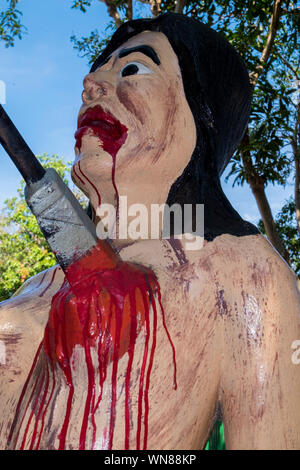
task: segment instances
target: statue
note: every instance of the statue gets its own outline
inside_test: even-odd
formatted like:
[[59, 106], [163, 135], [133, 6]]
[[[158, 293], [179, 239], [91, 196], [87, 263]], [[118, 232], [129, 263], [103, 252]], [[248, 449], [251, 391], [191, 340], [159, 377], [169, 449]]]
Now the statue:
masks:
[[[250, 86], [247, 72], [238, 54], [221, 36], [201, 23], [181, 15], [165, 14], [156, 18], [130, 21], [119, 28], [84, 80], [83, 103], [79, 112], [72, 178], [89, 198], [93, 221], [108, 237], [107, 250], [97, 252], [67, 271], [67, 279], [59, 267], [52, 268], [27, 281], [19, 294], [0, 305], [0, 339], [5, 346], [6, 360], [0, 367], [0, 446], [6, 449], [203, 449], [217, 415], [222, 415], [227, 449], [295, 449], [300, 447], [300, 368], [292, 360], [292, 343], [300, 338], [299, 299], [295, 275], [258, 230], [240, 217], [223, 194], [219, 179], [243, 135], [250, 112]], [[175, 215], [169, 226], [169, 236], [163, 237], [164, 226], [159, 224], [159, 238], [151, 237], [151, 206], [164, 204], [180, 206], [180, 224]], [[139, 239], [135, 239], [133, 227], [123, 236], [121, 207], [125, 200], [132, 218], [138, 205], [145, 208], [145, 217], [139, 219], [144, 228]], [[188, 248], [184, 236], [196, 226], [195, 232], [202, 240], [201, 249]], [[105, 205], [115, 208], [115, 223], [104, 226], [106, 218], [100, 210]], [[196, 206], [204, 203], [204, 234], [197, 227]], [[183, 223], [190, 204], [193, 209], [189, 231]]]

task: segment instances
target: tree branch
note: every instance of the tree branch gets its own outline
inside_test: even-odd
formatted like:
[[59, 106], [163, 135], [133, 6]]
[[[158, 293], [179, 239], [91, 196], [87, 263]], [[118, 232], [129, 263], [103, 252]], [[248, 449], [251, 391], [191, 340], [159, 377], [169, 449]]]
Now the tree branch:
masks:
[[295, 184], [294, 188], [295, 200], [295, 207], [297, 226], [298, 233], [300, 238], [300, 101], [299, 99], [296, 114], [296, 122], [295, 131], [293, 136], [290, 141], [292, 147], [294, 159], [295, 169]]
[[268, 33], [265, 46], [261, 55], [258, 66], [256, 67], [256, 71], [250, 74], [250, 81], [253, 88], [254, 88], [257, 82], [259, 77], [263, 71], [267, 63], [272, 51], [272, 49], [277, 31], [280, 17], [281, 13], [281, 6], [282, 0], [275, 0]]
[[295, 207], [296, 215], [297, 227], [299, 238], [300, 236], [300, 156], [299, 145], [295, 150], [295, 160], [294, 158], [295, 164]]
[[109, 16], [111, 16], [113, 19], [117, 28], [118, 28], [121, 26], [122, 22], [116, 6], [113, 1], [114, 0], [98, 0], [106, 4]]
[[253, 164], [250, 152], [247, 148], [249, 145], [249, 130], [247, 129], [242, 141], [244, 149], [241, 152], [243, 164], [247, 181], [255, 198], [266, 232], [268, 238], [274, 247], [288, 263], [290, 263], [289, 254], [285, 247], [283, 242], [277, 230], [270, 206], [265, 191], [265, 187], [266, 181], [265, 177], [258, 174]]
[[133, 18], [133, 0], [129, 0], [127, 1], [127, 5], [126, 14], [127, 20], [132, 20]]
[[276, 47], [276, 53], [280, 59], [282, 61], [284, 65], [286, 65], [295, 77], [298, 82], [300, 79], [300, 78], [297, 72], [292, 66], [281, 54]]
[[150, 0], [151, 7], [151, 11], [154, 17], [158, 16], [161, 12], [161, 0]]
[[180, 14], [182, 13], [185, 6], [187, 2], [187, 0], [175, 0], [175, 7], [174, 12], [176, 13], [180, 13]]
[[[249, 129], [247, 129], [243, 138], [243, 145], [241, 153], [246, 179], [256, 200], [257, 205], [264, 224], [265, 229], [269, 240], [286, 261], [289, 262], [289, 255], [277, 230], [270, 206], [265, 191], [266, 180], [263, 175], [259, 175], [254, 165], [253, 164], [250, 152], [247, 148], [249, 144]], [[281, 4], [282, 0], [275, 0], [268, 33], [265, 45], [255, 71], [249, 75], [250, 81], [253, 89], [255, 88], [256, 84], [266, 65], [271, 54], [280, 19], [281, 9]]]

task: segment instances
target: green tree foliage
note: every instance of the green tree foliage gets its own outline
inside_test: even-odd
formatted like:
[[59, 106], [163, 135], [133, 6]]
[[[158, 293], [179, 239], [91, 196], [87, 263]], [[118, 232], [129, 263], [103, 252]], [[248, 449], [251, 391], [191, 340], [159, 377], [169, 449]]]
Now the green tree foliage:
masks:
[[102, 38], [97, 30], [92, 31], [89, 36], [83, 37], [80, 39], [77, 38], [76, 35], [72, 35], [70, 39], [73, 44], [74, 49], [78, 51], [80, 57], [87, 57], [89, 63], [92, 63], [98, 56], [105, 47], [109, 41], [112, 34], [112, 27], [111, 22], [106, 29], [107, 34]]
[[[14, 46], [14, 42], [16, 38], [21, 39], [23, 34], [26, 32], [26, 28], [21, 24], [21, 19], [22, 15], [21, 11], [17, 9], [17, 4], [19, 0], [6, 0], [7, 4], [5, 9], [0, 12], [0, 40], [4, 42], [6, 47]], [[1, 4], [5, 1], [2, 0]]]
[[[110, 39], [116, 28], [120, 26], [123, 22], [133, 18], [133, 0], [103, 0], [108, 10], [108, 14], [112, 18], [107, 24], [103, 32], [99, 32], [98, 29], [93, 30], [89, 35], [79, 38], [74, 33], [70, 38], [73, 45], [74, 49], [78, 51], [79, 56], [86, 58], [89, 64], [92, 63], [106, 46]], [[151, 17], [150, 2], [143, 0], [134, 2], [134, 10], [136, 17]], [[73, 0], [72, 8], [80, 10], [84, 14], [88, 7], [92, 4], [92, 0]], [[93, 0], [97, 2], [102, 1], [102, 0]]]
[[[300, 241], [298, 233], [296, 220], [294, 215], [295, 213], [295, 203], [291, 197], [284, 205], [280, 211], [276, 214], [275, 221], [276, 225], [279, 232], [286, 245], [290, 255], [291, 265], [299, 278], [300, 278], [300, 260], [299, 256], [300, 250]], [[262, 220], [260, 220], [258, 226], [262, 233], [266, 234], [264, 226]]]
[[[6, 200], [4, 204], [4, 208], [0, 217], [0, 301], [7, 299], [19, 288], [26, 279], [56, 264], [56, 260], [49, 247], [34, 217], [28, 207], [24, 198], [24, 182], [23, 180], [16, 196]], [[46, 154], [42, 156], [38, 157], [40, 161], [45, 168], [51, 167], [55, 169], [63, 179], [66, 184], [68, 184], [68, 177], [70, 170], [70, 164], [64, 164], [63, 160], [56, 155], [51, 157]]]

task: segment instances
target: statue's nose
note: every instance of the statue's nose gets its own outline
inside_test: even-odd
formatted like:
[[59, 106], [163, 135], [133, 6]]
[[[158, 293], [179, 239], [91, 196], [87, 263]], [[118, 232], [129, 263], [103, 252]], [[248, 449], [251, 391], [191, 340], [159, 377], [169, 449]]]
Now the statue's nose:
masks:
[[112, 91], [113, 85], [110, 80], [107, 79], [110, 77], [104, 77], [104, 74], [98, 74], [96, 72], [88, 74], [83, 81], [83, 85], [84, 89], [82, 93], [82, 100], [84, 104], [88, 104], [92, 101], [99, 99], [107, 95]]

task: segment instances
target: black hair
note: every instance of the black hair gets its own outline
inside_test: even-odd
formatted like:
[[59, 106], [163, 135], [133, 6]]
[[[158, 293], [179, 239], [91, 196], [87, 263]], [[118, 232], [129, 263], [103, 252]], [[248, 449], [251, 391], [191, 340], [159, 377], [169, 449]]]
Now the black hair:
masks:
[[248, 73], [243, 61], [233, 47], [218, 33], [199, 21], [183, 15], [172, 13], [167, 13], [152, 19], [139, 19], [126, 22], [116, 31], [105, 49], [92, 65], [91, 72], [95, 71], [108, 57], [113, 52], [130, 38], [144, 31], [161, 32], [165, 34], [178, 58], [186, 98], [194, 117], [197, 133], [197, 142], [190, 160], [183, 172], [171, 186], [166, 203], [170, 206], [175, 203], [180, 204], [204, 204], [205, 229], [204, 234], [208, 241], [224, 233], [240, 236], [260, 233], [258, 229], [248, 222], [244, 221], [232, 207], [221, 189], [220, 177], [243, 136], [248, 122], [251, 104], [251, 92]]

